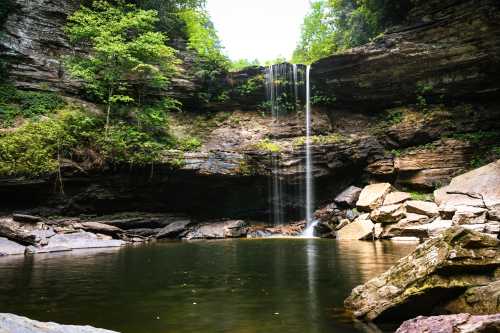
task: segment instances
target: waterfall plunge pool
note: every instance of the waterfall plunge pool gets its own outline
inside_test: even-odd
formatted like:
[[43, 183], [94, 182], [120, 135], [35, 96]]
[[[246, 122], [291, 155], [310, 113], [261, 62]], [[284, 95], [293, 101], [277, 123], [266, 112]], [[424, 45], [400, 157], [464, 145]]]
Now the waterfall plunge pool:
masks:
[[343, 315], [342, 305], [352, 288], [385, 271], [399, 259], [412, 251], [416, 245], [411, 243], [344, 241], [296, 238], [292, 239], [232, 240], [185, 242], [160, 242], [147, 245], [110, 250], [77, 251], [66, 253], [29, 256], [0, 257], [0, 312], [8, 312], [43, 321], [53, 321], [64, 324], [90, 325], [126, 333], [205, 333], [218, 332], [247, 333], [260, 332], [335, 333], [372, 332], [369, 328], [358, 322], [354, 322]]

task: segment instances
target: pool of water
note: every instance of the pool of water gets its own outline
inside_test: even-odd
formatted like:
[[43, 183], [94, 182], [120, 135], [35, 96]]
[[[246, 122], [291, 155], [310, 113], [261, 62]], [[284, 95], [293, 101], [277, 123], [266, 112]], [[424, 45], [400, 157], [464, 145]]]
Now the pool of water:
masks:
[[342, 302], [354, 287], [381, 273], [415, 248], [415, 244], [383, 242], [346, 242], [316, 239], [269, 239], [265, 240], [242, 240], [156, 243], [148, 245], [111, 250], [78, 251], [57, 254], [0, 258], [0, 312], [9, 312], [43, 321], [53, 321], [65, 324], [88, 324], [125, 333], [193, 333], [228, 332], [235, 333], [332, 332], [336, 333], [369, 332], [369, 328], [346, 318], [342, 311]]

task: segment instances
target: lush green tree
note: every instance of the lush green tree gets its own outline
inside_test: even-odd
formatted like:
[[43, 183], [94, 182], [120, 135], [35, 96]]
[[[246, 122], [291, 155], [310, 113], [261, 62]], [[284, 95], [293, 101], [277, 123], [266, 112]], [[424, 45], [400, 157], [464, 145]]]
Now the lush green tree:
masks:
[[158, 16], [157, 29], [160, 31], [165, 33], [173, 38], [176, 37], [184, 39], [188, 38], [185, 22], [179, 14], [180, 13], [187, 10], [194, 10], [203, 8], [205, 4], [205, 0], [129, 0], [128, 2], [135, 4], [140, 8], [148, 10], [154, 9], [158, 12]]
[[392, 0], [317, 0], [311, 3], [311, 12], [305, 17], [302, 29], [301, 38], [294, 53], [292, 61], [298, 63], [310, 63], [319, 59], [340, 51], [367, 43], [373, 38], [382, 32], [387, 26], [399, 23], [408, 11], [411, 5], [411, 0], [396, 1]]
[[100, 101], [107, 105], [106, 134], [109, 124], [109, 118], [113, 105], [121, 103], [141, 102], [141, 93], [146, 88], [160, 89], [169, 83], [169, 79], [175, 71], [177, 62], [174, 49], [165, 45], [167, 37], [162, 33], [154, 31], [158, 19], [156, 11], [137, 9], [134, 5], [126, 4], [119, 2], [113, 5], [105, 1], [95, 1], [91, 7], [83, 6], [68, 19], [66, 30], [70, 40], [74, 45], [82, 47], [90, 47], [90, 54], [75, 52], [75, 56], [69, 57], [66, 62], [68, 71], [75, 77], [83, 80], [89, 92]]

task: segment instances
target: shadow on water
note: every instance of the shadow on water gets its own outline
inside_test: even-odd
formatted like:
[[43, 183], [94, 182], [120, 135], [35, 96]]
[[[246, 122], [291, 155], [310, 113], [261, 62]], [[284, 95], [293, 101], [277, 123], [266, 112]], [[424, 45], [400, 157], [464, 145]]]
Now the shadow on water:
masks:
[[208, 241], [159, 243], [115, 250], [76, 252], [26, 257], [0, 257], [0, 312], [9, 312], [44, 321], [53, 321], [66, 324], [88, 324], [125, 333], [244, 332], [299, 332], [303, 333], [336, 332], [378, 332], [369, 327], [346, 318], [342, 310], [343, 301], [353, 287], [383, 272], [400, 258], [414, 249], [415, 244], [398, 244], [387, 242], [345, 242], [316, 239], [269, 239], [263, 240]]

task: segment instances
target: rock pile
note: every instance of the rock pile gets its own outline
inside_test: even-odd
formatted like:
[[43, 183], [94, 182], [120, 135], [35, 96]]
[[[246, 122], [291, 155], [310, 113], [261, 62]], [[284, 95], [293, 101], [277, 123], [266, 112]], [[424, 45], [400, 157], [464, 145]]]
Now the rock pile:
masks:
[[[347, 204], [363, 213], [352, 220], [343, 218], [338, 224], [337, 238], [342, 239], [362, 239], [408, 237], [423, 239], [436, 236], [441, 232], [455, 226], [497, 236], [500, 232], [500, 161], [496, 161], [483, 167], [454, 178], [451, 184], [434, 192], [435, 200], [412, 200], [411, 194], [404, 192], [397, 191], [388, 183], [371, 184], [360, 190], [356, 204], [353, 199]], [[343, 193], [340, 198], [341, 202], [346, 203]]]

